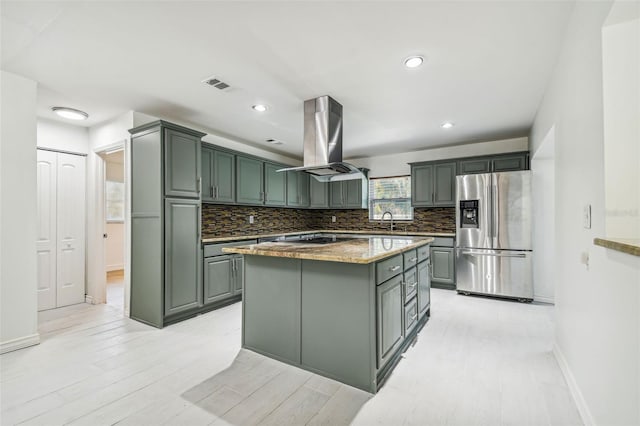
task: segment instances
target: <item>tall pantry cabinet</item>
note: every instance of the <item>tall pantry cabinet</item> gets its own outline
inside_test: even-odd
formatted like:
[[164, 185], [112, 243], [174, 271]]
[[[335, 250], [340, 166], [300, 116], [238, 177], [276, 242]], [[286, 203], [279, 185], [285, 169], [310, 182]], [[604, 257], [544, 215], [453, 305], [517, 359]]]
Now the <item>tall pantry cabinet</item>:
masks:
[[201, 223], [201, 139], [205, 134], [164, 121], [156, 121], [130, 130], [132, 175], [131, 184], [131, 317], [159, 328], [193, 314], [203, 305], [202, 294], [200, 235]]

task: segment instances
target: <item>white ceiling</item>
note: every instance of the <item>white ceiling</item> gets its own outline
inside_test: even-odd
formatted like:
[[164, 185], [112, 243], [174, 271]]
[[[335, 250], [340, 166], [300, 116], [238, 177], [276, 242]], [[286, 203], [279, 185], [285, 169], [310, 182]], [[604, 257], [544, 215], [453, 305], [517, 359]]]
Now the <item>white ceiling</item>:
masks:
[[[531, 125], [558, 54], [573, 1], [454, 2], [414, 1], [338, 2], [316, 1], [283, 2], [205, 1], [194, 2], [142, 1], [9, 2], [2, 0], [2, 69], [39, 82], [38, 116], [53, 118], [50, 107], [58, 104], [84, 110], [92, 116], [83, 125], [90, 126], [131, 110], [188, 123], [258, 146], [301, 157], [302, 151], [303, 100], [328, 94], [344, 105], [344, 155], [350, 157], [414, 150], [478, 140], [525, 135]], [[410, 54], [426, 55], [426, 63], [418, 69], [406, 69], [401, 62]], [[213, 74], [233, 87], [224, 93], [200, 82]], [[255, 103], [266, 103], [270, 109], [261, 115], [250, 108]], [[453, 120], [457, 126], [447, 132], [439, 127], [444, 120]], [[263, 142], [270, 137], [286, 142], [276, 148]]]

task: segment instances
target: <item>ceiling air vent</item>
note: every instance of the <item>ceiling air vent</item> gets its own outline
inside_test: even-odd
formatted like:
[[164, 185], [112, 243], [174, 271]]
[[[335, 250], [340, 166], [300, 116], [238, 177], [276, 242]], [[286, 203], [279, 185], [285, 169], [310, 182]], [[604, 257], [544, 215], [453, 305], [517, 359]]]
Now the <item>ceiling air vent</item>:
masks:
[[210, 86], [212, 86], [220, 90], [224, 90], [230, 87], [230, 85], [213, 76], [212, 76], [203, 80], [202, 82]]

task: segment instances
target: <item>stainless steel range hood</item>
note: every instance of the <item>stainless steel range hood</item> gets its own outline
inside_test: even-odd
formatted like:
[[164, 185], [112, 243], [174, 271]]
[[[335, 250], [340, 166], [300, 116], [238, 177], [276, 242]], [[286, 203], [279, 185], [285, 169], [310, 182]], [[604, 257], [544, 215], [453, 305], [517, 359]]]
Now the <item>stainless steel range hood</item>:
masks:
[[342, 161], [342, 105], [329, 96], [324, 96], [304, 101], [304, 123], [303, 156], [304, 166], [278, 170], [279, 172], [292, 171], [302, 171], [310, 174], [319, 181], [333, 181], [359, 179], [366, 176], [356, 167]]

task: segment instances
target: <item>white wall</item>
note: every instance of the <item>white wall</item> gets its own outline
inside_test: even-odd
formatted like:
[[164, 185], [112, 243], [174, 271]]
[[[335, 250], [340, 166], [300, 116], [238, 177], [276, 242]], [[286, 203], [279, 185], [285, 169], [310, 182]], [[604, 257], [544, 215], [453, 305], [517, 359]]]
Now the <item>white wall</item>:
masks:
[[555, 216], [555, 129], [551, 128], [539, 149], [533, 155], [531, 161], [532, 185], [532, 204], [533, 224], [532, 228], [534, 300], [549, 303], [554, 303], [555, 274]]
[[[610, 237], [640, 238], [640, 183], [640, 145], [640, 19], [637, 18], [629, 21], [615, 22], [603, 28], [603, 86], [604, 110], [605, 168], [606, 234]], [[636, 191], [629, 191], [629, 186], [619, 184], [623, 182], [636, 182]], [[636, 17], [640, 6], [636, 2]], [[626, 3], [626, 7], [635, 5]]]
[[1, 70], [0, 83], [1, 98], [0, 119], [1, 136], [0, 145], [0, 353], [40, 343], [37, 328], [36, 226], [36, 94], [37, 86], [35, 82]]
[[437, 148], [379, 156], [373, 156], [364, 158], [344, 159], [347, 161], [359, 167], [365, 167], [370, 169], [369, 177], [382, 177], [406, 175], [410, 174], [409, 162], [431, 161], [472, 156], [488, 155], [512, 152], [525, 151], [529, 149], [527, 137], [475, 143], [454, 146]]
[[89, 147], [89, 137], [87, 128], [79, 126], [67, 124], [56, 121], [38, 118], [37, 123], [37, 146], [40, 148], [46, 148], [58, 151], [62, 151], [80, 154], [87, 154]]
[[[555, 352], [586, 424], [627, 425], [640, 424], [640, 258], [593, 245], [593, 238], [605, 235], [605, 213], [602, 70], [601, 29], [611, 6], [611, 2], [576, 2], [557, 64], [535, 119], [531, 133], [532, 152], [537, 152], [550, 128], [555, 126], [556, 256], [555, 278], [556, 328]], [[592, 228], [586, 230], [581, 223], [584, 204], [592, 204]], [[589, 253], [589, 267], [580, 262], [582, 253]], [[634, 182], [619, 182], [633, 189]]]

